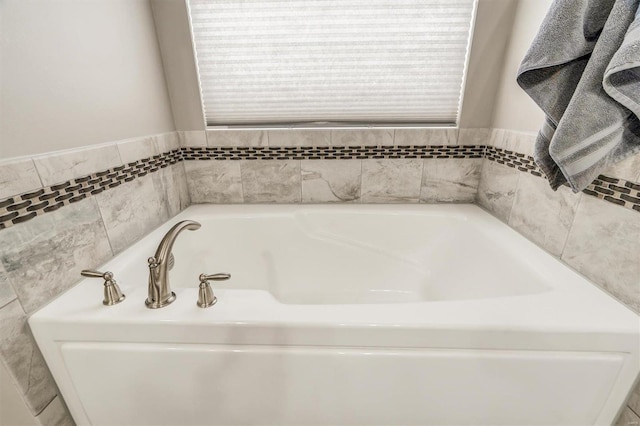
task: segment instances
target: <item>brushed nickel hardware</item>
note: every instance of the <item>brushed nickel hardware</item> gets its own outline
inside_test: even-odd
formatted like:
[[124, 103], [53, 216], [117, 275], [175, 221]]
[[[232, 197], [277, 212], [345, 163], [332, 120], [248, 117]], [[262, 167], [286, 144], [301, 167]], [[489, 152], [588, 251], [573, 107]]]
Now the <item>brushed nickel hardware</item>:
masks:
[[109, 271], [105, 272], [102, 272], [94, 270], [82, 270], [81, 275], [85, 277], [94, 278], [100, 278], [104, 279], [104, 295], [103, 304], [107, 306], [111, 306], [121, 302], [125, 299], [125, 295], [121, 291], [115, 280], [113, 278], [113, 273]]
[[201, 274], [199, 276], [199, 282], [200, 280], [197, 307], [205, 308], [209, 307], [213, 305], [217, 302], [217, 299], [213, 293], [209, 281], [221, 281], [228, 280], [231, 276], [230, 274], [224, 273], [211, 274], [213, 275]]
[[149, 275], [148, 288], [148, 297], [145, 302], [146, 306], [151, 309], [161, 308], [168, 305], [174, 301], [176, 297], [175, 293], [171, 291], [168, 272], [173, 267], [172, 255], [171, 251], [174, 243], [178, 235], [185, 230], [196, 230], [202, 227], [200, 223], [190, 220], [186, 220], [178, 223], [171, 228], [165, 235], [161, 241], [153, 257], [148, 258]]

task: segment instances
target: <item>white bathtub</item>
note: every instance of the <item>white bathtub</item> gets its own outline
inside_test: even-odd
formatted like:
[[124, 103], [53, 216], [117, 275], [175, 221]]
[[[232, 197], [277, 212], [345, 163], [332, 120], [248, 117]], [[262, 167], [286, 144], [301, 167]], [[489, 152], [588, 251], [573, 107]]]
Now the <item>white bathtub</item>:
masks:
[[[101, 280], [85, 280], [31, 317], [29, 324], [77, 424], [110, 425], [527, 425], [564, 425], [611, 424], [640, 371], [640, 318], [567, 267], [477, 207], [464, 205], [412, 206], [199, 206], [191, 207], [101, 268], [113, 271], [127, 299], [114, 307], [103, 306]], [[163, 309], [147, 310], [147, 260], [168, 228], [183, 218], [202, 222], [201, 230], [181, 233], [174, 247], [176, 265], [169, 275], [178, 300]], [[206, 310], [196, 306], [199, 273], [231, 272], [231, 281], [212, 283], [219, 302]]]

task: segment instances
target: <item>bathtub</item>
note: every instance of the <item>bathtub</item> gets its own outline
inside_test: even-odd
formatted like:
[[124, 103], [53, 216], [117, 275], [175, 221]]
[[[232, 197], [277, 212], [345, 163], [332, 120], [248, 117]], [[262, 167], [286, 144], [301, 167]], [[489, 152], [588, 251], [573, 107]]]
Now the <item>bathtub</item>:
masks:
[[[103, 307], [101, 280], [86, 279], [29, 318], [36, 340], [76, 422], [83, 425], [611, 425], [640, 371], [640, 325], [638, 316], [571, 269], [474, 205], [370, 206], [239, 206], [199, 205], [191, 207], [100, 268], [112, 271], [127, 298], [120, 304]], [[146, 309], [148, 262], [165, 232], [178, 221], [186, 219], [199, 220], [202, 229], [181, 234], [174, 245], [175, 265], [169, 276], [178, 299], [163, 309]], [[218, 302], [206, 310], [196, 306], [199, 273], [231, 273], [230, 281], [212, 283]]]

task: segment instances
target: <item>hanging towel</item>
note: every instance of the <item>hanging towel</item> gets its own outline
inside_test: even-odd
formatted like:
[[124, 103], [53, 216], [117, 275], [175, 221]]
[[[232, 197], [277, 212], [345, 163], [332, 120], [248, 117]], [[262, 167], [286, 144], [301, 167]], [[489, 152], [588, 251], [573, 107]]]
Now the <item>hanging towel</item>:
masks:
[[517, 82], [547, 115], [537, 138], [534, 153], [535, 160], [546, 175], [552, 188], [556, 189], [567, 181], [576, 193], [588, 186], [608, 166], [640, 151], [640, 0], [555, 0], [518, 71]]

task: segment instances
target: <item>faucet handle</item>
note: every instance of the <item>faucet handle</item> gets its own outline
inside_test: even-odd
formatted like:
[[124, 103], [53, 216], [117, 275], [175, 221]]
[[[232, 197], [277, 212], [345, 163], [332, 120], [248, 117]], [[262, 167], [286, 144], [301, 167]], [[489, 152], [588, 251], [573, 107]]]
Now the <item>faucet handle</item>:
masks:
[[231, 275], [227, 273], [218, 273], [216, 274], [209, 275], [205, 274], [200, 274], [199, 279], [202, 284], [202, 282], [213, 281], [222, 281], [227, 280], [231, 278]]
[[197, 305], [198, 307], [205, 308], [209, 307], [213, 305], [217, 302], [217, 299], [213, 293], [209, 281], [219, 281], [228, 280], [232, 275], [225, 273], [219, 273], [217, 274], [208, 275], [206, 274], [200, 274], [199, 277], [200, 284], [199, 285], [199, 291]]
[[104, 279], [104, 295], [103, 304], [107, 306], [114, 305], [121, 302], [125, 299], [125, 295], [121, 291], [115, 280], [112, 271], [101, 272], [96, 270], [82, 270], [81, 275], [85, 277], [94, 278], [100, 278]]
[[113, 278], [113, 273], [109, 272], [110, 271], [105, 272], [101, 272], [96, 270], [82, 270], [81, 273], [82, 276], [92, 278], [102, 278], [106, 280], [112, 280]]

